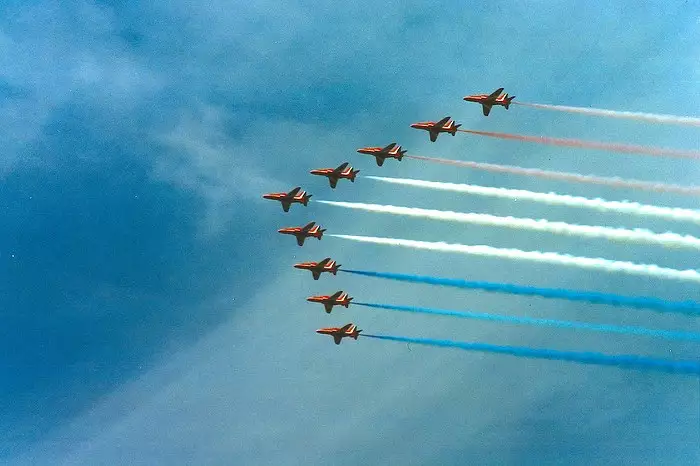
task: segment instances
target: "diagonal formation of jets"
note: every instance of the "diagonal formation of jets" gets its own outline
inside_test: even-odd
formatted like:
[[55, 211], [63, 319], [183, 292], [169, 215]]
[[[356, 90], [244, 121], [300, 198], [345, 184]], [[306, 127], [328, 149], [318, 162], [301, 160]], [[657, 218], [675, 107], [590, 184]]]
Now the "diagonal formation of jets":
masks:
[[[438, 121], [419, 122], [409, 125], [413, 128], [427, 131], [431, 142], [436, 142], [440, 133], [455, 135], [461, 124], [457, 124], [449, 115]], [[357, 149], [357, 153], [373, 156], [378, 166], [382, 167], [386, 159], [395, 159], [400, 162], [407, 151], [395, 142], [383, 147], [365, 147]], [[340, 179], [347, 179], [354, 183], [358, 170], [354, 170], [347, 161], [334, 168], [323, 168], [310, 170], [309, 174], [328, 177], [330, 188], [335, 189]], [[264, 199], [279, 201], [282, 205], [283, 211], [288, 212], [292, 204], [297, 203], [306, 206], [312, 196], [298, 186], [287, 192], [270, 193], [262, 195]], [[493, 105], [499, 105], [508, 108], [514, 96], [502, 95], [502, 87], [492, 93], [466, 96], [463, 100], [480, 103], [483, 107], [484, 116], [488, 116]], [[310, 271], [314, 280], [319, 280], [321, 274], [325, 272], [336, 275], [341, 265], [328, 256], [320, 261], [311, 261], [294, 264], [293, 268]], [[306, 239], [312, 237], [321, 240], [325, 230], [313, 221], [304, 226], [280, 228], [277, 232], [295, 236], [299, 247], [303, 246]], [[331, 314], [334, 305], [348, 307], [353, 298], [343, 291], [338, 291], [334, 294], [308, 297], [306, 301], [323, 304], [326, 313]], [[318, 328], [317, 333], [332, 336], [336, 345], [340, 344], [343, 338], [348, 337], [356, 340], [362, 331], [353, 322], [340, 327]]]

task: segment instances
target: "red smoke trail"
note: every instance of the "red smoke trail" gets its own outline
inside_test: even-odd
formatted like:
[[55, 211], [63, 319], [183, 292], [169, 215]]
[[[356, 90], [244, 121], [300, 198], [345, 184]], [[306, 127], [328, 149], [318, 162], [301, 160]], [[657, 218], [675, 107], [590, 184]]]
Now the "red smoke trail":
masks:
[[625, 153], [636, 153], [645, 155], [656, 156], [695, 159], [700, 159], [700, 151], [692, 151], [634, 145], [630, 145], [617, 143], [609, 143], [572, 139], [556, 138], [544, 136], [532, 136], [504, 133], [480, 131], [458, 129], [457, 131], [471, 134], [487, 136], [496, 138], [538, 143], [542, 144], [566, 147], [571, 147], [591, 149]]
[[700, 187], [668, 184], [627, 179], [616, 177], [603, 177], [564, 172], [559, 172], [513, 166], [467, 161], [462, 161], [413, 155], [405, 155], [404, 157], [423, 161], [470, 168], [483, 171], [535, 177], [545, 179], [607, 186], [615, 188], [634, 189], [645, 191], [664, 193], [671, 193], [692, 196], [700, 196]]

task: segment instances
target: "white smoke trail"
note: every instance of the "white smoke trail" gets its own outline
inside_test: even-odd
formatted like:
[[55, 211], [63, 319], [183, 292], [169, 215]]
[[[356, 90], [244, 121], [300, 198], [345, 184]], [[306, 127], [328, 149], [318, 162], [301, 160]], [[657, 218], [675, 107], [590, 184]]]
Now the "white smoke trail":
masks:
[[488, 214], [466, 213], [384, 205], [330, 201], [319, 200], [318, 203], [378, 213], [385, 213], [429, 219], [511, 228], [590, 238], [600, 238], [628, 243], [644, 243], [672, 247], [679, 247], [700, 249], [700, 239], [689, 235], [681, 235], [671, 232], [658, 234], [644, 229], [635, 229], [631, 230], [619, 228], [570, 224], [563, 222], [554, 222], [543, 219], [537, 219], [492, 216]]
[[580, 257], [549, 252], [531, 251], [503, 248], [496, 248], [484, 245], [472, 245], [452, 244], [441, 242], [429, 242], [390, 238], [346, 235], [327, 235], [337, 238], [361, 242], [443, 252], [459, 253], [477, 256], [502, 258], [576, 267], [581, 269], [624, 273], [632, 275], [669, 279], [700, 283], [700, 273], [695, 270], [681, 270], [666, 268], [651, 264], [642, 264], [598, 258]]
[[692, 222], [700, 224], [700, 211], [697, 210], [646, 205], [628, 201], [610, 201], [599, 198], [591, 199], [583, 197], [558, 194], [553, 192], [547, 193], [534, 192], [525, 190], [488, 187], [474, 185], [427, 181], [410, 179], [371, 176], [364, 177], [388, 183], [438, 190], [515, 200], [525, 200], [543, 203], [549, 205], [588, 208], [604, 212], [615, 212], [646, 217], [656, 217], [671, 220]]
[[535, 108], [590, 115], [624, 119], [630, 119], [657, 123], [683, 125], [694, 126], [700, 127], [700, 118], [660, 114], [638, 112], [618, 111], [603, 109], [542, 104], [519, 102], [513, 102], [513, 104]]
[[700, 186], [686, 186], [628, 179], [617, 177], [606, 177], [565, 172], [560, 172], [514, 166], [446, 159], [413, 155], [406, 155], [407, 158], [435, 163], [457, 166], [490, 172], [535, 177], [552, 180], [591, 184], [626, 189], [632, 189], [663, 193], [671, 193], [692, 196], [700, 196]]

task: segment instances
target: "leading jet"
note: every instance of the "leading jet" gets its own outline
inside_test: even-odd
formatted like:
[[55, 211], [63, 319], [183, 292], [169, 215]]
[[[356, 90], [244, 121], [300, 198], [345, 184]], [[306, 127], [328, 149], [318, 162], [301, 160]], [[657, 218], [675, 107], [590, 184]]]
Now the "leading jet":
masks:
[[322, 236], [326, 229], [321, 229], [319, 225], [315, 225], [315, 222], [311, 222], [306, 225], [302, 227], [288, 227], [279, 229], [278, 232], [282, 234], [288, 234], [296, 236], [297, 242], [299, 246], [303, 246], [305, 239], [309, 237], [314, 237], [321, 240]]
[[452, 118], [448, 116], [437, 122], [431, 122], [433, 121], [415, 123], [410, 125], [412, 128], [425, 130], [429, 132], [431, 142], [435, 142], [439, 134], [444, 132], [455, 136], [457, 130], [462, 124], [455, 124], [455, 121], [450, 119]]
[[262, 195], [264, 199], [276, 200], [281, 202], [284, 212], [288, 212], [292, 203], [299, 203], [307, 206], [309, 200], [312, 196], [307, 194], [306, 191], [302, 191], [300, 187], [296, 187], [287, 193], [271, 193]]
[[408, 150], [401, 150], [401, 146], [396, 144], [397, 143], [393, 142], [384, 148], [378, 147], [366, 147], [358, 149], [357, 152], [360, 153], [374, 156], [376, 159], [377, 166], [382, 166], [386, 158], [396, 158], [399, 162], [407, 151]]
[[318, 280], [321, 273], [326, 272], [336, 275], [340, 265], [335, 263], [337, 262], [328, 257], [319, 262], [307, 262], [295, 264], [294, 268], [311, 271], [314, 280]]
[[331, 189], [335, 189], [339, 179], [348, 179], [352, 182], [354, 182], [356, 175], [361, 170], [355, 170], [351, 167], [348, 167], [349, 163], [345, 162], [336, 168], [315, 169], [310, 171], [311, 174], [316, 175], [324, 176], [328, 177]]
[[357, 340], [359, 335], [362, 330], [358, 329], [356, 325], [352, 323], [348, 323], [342, 327], [323, 328], [316, 330], [316, 333], [322, 334], [329, 335], [333, 336], [334, 341], [336, 345], [339, 345], [343, 337], [349, 337]]
[[492, 106], [497, 105], [504, 106], [507, 111], [511, 102], [516, 96], [508, 96], [508, 94], [501, 94], [504, 88], [500, 88], [489, 94], [482, 94], [470, 95], [463, 98], [463, 100], [471, 102], [481, 103], [484, 116], [488, 116], [491, 110]]
[[342, 291], [338, 291], [331, 295], [323, 295], [308, 297], [307, 301], [311, 302], [322, 303], [324, 306], [326, 313], [330, 314], [334, 305], [339, 305], [348, 308], [350, 303], [353, 298], [349, 297], [348, 293]]

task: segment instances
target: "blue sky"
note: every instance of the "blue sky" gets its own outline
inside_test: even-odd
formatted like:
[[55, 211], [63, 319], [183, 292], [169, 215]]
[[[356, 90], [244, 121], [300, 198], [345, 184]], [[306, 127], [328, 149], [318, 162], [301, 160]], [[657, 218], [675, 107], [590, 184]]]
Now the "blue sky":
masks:
[[330, 191], [326, 180], [308, 175], [308, 170], [348, 162], [366, 174], [481, 184], [695, 208], [695, 199], [478, 173], [406, 159], [378, 169], [370, 158], [354, 153], [357, 147], [397, 141], [414, 154], [697, 185], [697, 162], [519, 144], [464, 135], [443, 136], [434, 144], [408, 124], [451, 115], [468, 128], [696, 149], [697, 130], [520, 108], [496, 108], [487, 119], [461, 96], [502, 87], [524, 101], [687, 115], [699, 113], [699, 7], [664, 3], [597, 5], [574, 2], [373, 2], [331, 3], [214, 1], [193, 7], [192, 2], [4, 2], [0, 19], [0, 135], [6, 146], [0, 162], [0, 204], [4, 213], [0, 237], [0, 350], [0, 458], [10, 465], [47, 464], [697, 464], [700, 460], [699, 381], [688, 377], [486, 355], [360, 339], [336, 346], [312, 330], [353, 321], [366, 332], [679, 358], [697, 358], [697, 345], [623, 336], [614, 337], [352, 308], [327, 315], [303, 298], [345, 288], [356, 300], [698, 331], [698, 322], [685, 316], [385, 282], [342, 274], [317, 281], [290, 267], [295, 262], [331, 256], [348, 268], [366, 269], [698, 300], [697, 286], [554, 267], [353, 244], [326, 237], [300, 248], [274, 230], [316, 220], [330, 232], [546, 250], [694, 269], [696, 253], [537, 234], [373, 215], [311, 203], [286, 214], [260, 194], [301, 185], [318, 199], [384, 203], [700, 234], [697, 227], [604, 214], [400, 188], [362, 179]]

